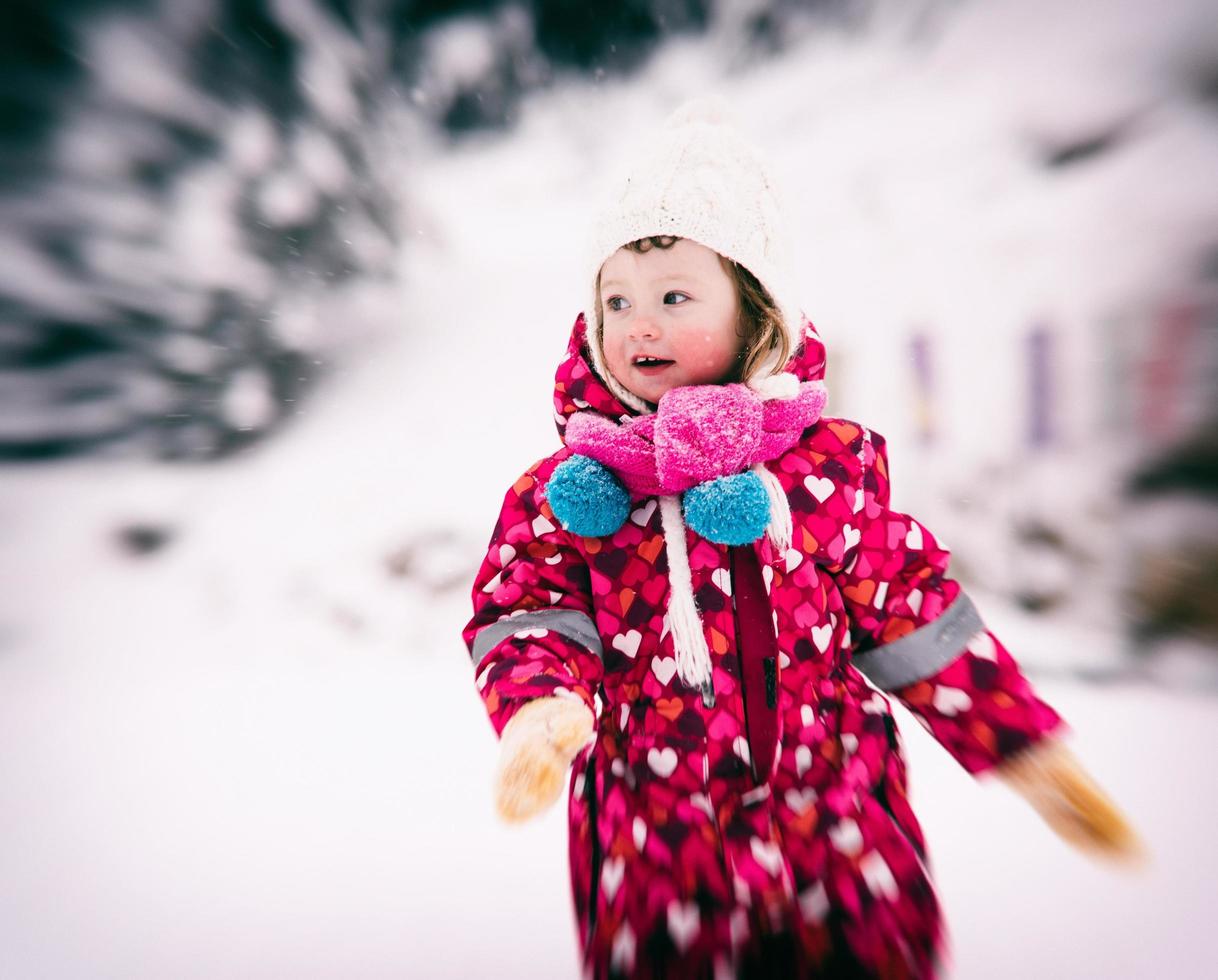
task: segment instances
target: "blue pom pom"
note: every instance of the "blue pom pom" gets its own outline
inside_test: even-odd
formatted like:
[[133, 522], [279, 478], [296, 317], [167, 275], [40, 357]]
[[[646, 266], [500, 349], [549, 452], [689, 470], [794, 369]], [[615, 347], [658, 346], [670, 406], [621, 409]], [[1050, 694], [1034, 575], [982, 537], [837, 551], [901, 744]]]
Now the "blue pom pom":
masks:
[[770, 519], [770, 504], [768, 494], [762, 481], [756, 473], [750, 471], [719, 478], [701, 484], [685, 492], [683, 500], [686, 525], [708, 540], [720, 544], [741, 545], [753, 542], [763, 535]]
[[630, 495], [608, 468], [587, 456], [574, 455], [555, 468], [545, 488], [545, 496], [552, 510], [564, 528], [580, 536], [599, 537], [614, 534], [626, 521], [630, 508]]

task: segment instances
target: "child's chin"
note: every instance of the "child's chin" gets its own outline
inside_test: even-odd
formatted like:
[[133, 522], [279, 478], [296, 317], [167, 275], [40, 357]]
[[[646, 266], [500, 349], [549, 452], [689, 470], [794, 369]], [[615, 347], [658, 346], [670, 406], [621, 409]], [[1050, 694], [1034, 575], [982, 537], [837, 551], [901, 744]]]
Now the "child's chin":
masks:
[[685, 383], [679, 378], [656, 378], [636, 377], [633, 384], [626, 386], [637, 397], [655, 405], [666, 392]]
[[658, 403], [660, 398], [668, 391], [676, 385], [667, 385], [641, 386], [630, 389], [635, 396], [653, 405]]

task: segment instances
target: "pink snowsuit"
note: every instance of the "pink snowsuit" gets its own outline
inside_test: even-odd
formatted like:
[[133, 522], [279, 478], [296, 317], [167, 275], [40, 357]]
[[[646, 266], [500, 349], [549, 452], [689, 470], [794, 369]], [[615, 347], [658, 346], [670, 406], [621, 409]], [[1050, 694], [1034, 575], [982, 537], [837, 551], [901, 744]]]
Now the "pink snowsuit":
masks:
[[[947, 577], [949, 554], [917, 520], [891, 509], [884, 438], [851, 420], [821, 417], [792, 449], [766, 464], [789, 496], [794, 532], [790, 551], [777, 555], [765, 536], [755, 544], [729, 548], [686, 533], [693, 588], [712, 656], [714, 705], [680, 681], [663, 619], [670, 584], [657, 498], [636, 499], [629, 520], [609, 538], [581, 538], [560, 528], [543, 495], [548, 477], [570, 453], [566, 448], [532, 466], [509, 490], [473, 590], [474, 615], [465, 630], [480, 690], [497, 733], [528, 699], [557, 694], [585, 701], [600, 719], [595, 740], [575, 759], [569, 793], [570, 870], [585, 972], [594, 977], [788, 976], [922, 978], [935, 976], [944, 936], [920, 827], [908, 804], [901, 742], [883, 690], [896, 695], [968, 772], [980, 773], [1064, 724], [1035, 694], [1006, 649], [984, 626], [958, 583]], [[580, 317], [556, 377], [555, 400], [560, 433], [573, 412], [593, 410], [615, 420], [628, 412], [589, 367]], [[825, 351], [810, 323], [788, 369], [803, 381], [822, 377]], [[755, 759], [758, 729], [777, 728], [777, 763]], [[778, 644], [751, 643], [767, 595]]]

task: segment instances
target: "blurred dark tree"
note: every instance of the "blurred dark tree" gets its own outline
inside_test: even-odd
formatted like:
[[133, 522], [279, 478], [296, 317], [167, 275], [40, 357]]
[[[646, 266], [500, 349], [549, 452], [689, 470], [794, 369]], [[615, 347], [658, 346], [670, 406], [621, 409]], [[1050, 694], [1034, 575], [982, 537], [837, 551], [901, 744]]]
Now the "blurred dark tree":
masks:
[[[373, 293], [396, 282], [410, 217], [398, 194], [411, 151], [402, 119], [411, 114], [457, 141], [470, 132], [511, 125], [521, 97], [567, 73], [603, 78], [636, 71], [669, 35], [703, 32], [723, 7], [709, 0], [536, 1], [510, 4], [472, 0], [103, 0], [14, 0], [6, 6], [0, 46], [0, 239], [6, 258], [0, 269], [0, 460], [39, 460], [80, 453], [201, 460], [223, 457], [276, 430], [295, 415], [327, 365], [351, 340], [340, 332]], [[770, 0], [750, 5], [741, 30], [762, 53], [782, 46], [808, 18], [844, 23], [864, 15], [871, 2]], [[442, 40], [455, 25], [475, 33], [491, 56], [455, 65]]]

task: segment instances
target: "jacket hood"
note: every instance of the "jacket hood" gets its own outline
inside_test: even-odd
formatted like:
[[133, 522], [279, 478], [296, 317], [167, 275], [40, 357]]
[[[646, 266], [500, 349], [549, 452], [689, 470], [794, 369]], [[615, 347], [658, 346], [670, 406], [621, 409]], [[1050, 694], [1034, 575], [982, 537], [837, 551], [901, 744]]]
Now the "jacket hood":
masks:
[[[591, 410], [617, 421], [623, 416], [639, 415], [637, 411], [623, 404], [611, 391], [592, 366], [584, 315], [580, 313], [574, 324], [565, 356], [556, 370], [554, 393], [555, 420], [559, 435], [565, 440], [566, 421], [576, 412]], [[803, 323], [802, 342], [787, 362], [785, 371], [795, 375], [801, 382], [823, 380], [825, 368], [825, 349], [813, 324], [805, 319]]]

